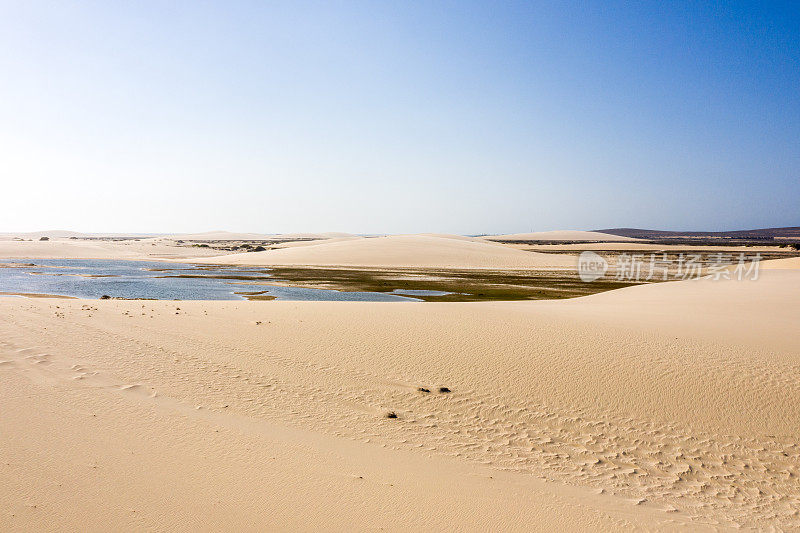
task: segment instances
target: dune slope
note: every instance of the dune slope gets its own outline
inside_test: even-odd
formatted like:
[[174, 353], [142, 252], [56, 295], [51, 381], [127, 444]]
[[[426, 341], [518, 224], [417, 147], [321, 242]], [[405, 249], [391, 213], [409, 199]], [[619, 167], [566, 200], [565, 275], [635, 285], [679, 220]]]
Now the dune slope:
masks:
[[481, 268], [575, 268], [575, 258], [569, 256], [521, 251], [491, 243], [480, 242], [476, 240], [452, 238], [428, 235], [398, 235], [393, 236], [326, 242], [307, 246], [206, 258], [205, 262], [225, 264], [274, 265], [331, 265], [377, 267]]
[[54, 239], [47, 241], [22, 241], [0, 240], [0, 259], [16, 259], [59, 258], [149, 260], [169, 258], [188, 258], [219, 253], [209, 249], [189, 247], [178, 247], [163, 238], [144, 238], [139, 240], [129, 240], [114, 242], [106, 240]]
[[571, 230], [555, 230], [555, 231], [494, 235], [483, 237], [487, 240], [510, 240], [533, 241], [601, 241], [605, 242], [618, 241], [635, 241], [635, 239], [628, 237], [591, 231]]

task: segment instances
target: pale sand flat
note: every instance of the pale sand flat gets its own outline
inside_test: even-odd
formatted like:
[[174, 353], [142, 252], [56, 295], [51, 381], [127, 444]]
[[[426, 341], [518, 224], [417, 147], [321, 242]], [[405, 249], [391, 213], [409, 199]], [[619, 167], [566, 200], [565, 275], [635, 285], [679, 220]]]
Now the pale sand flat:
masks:
[[756, 282], [702, 280], [635, 287], [567, 301], [418, 304], [302, 302], [180, 302], [181, 315], [175, 315], [176, 302], [103, 301], [59, 300], [0, 298], [0, 370], [0, 389], [6, 408], [0, 420], [0, 508], [10, 529], [261, 529], [270, 527], [316, 529], [450, 529], [603, 530], [696, 528], [708, 526], [799, 527], [800, 398], [800, 271], [764, 271]]

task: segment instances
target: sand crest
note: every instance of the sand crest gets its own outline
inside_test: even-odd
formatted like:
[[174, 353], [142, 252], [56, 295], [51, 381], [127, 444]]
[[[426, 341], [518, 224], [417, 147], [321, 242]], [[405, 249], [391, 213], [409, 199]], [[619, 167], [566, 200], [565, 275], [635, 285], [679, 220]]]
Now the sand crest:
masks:
[[512, 234], [494, 235], [483, 237], [487, 240], [507, 240], [530, 241], [600, 241], [604, 242], [623, 241], [633, 241], [638, 240], [633, 238], [591, 231], [571, 230], [556, 230], [550, 231]]
[[227, 264], [268, 265], [331, 265], [377, 267], [469, 268], [576, 268], [576, 259], [570, 256], [522, 251], [499, 245], [466, 238], [456, 238], [428, 235], [397, 235], [391, 236], [327, 242], [306, 246], [206, 258], [203, 262]]

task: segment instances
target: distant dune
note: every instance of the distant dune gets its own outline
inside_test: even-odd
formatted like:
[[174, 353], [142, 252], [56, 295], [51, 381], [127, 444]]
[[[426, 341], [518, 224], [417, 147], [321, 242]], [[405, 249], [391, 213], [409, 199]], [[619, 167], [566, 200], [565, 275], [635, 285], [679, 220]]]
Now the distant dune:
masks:
[[290, 239], [322, 239], [345, 238], [357, 238], [357, 236], [349, 233], [339, 232], [322, 232], [320, 233], [289, 233], [273, 235], [273, 238]]
[[20, 238], [31, 239], [44, 237], [53, 238], [69, 238], [71, 237], [84, 238], [89, 236], [89, 234], [65, 230], [42, 230], [44, 231], [28, 232], [6, 232], [0, 233], [0, 239], [13, 238], [15, 237]]
[[[632, 240], [630, 241], [606, 242], [577, 242], [566, 244], [557, 241], [539, 244], [504, 244], [504, 246], [512, 246], [527, 250], [542, 251], [570, 251], [577, 253], [586, 250], [596, 250], [626, 252], [634, 251], [645, 252], [674, 251], [686, 251], [688, 246], [684, 241], [672, 242], [667, 241], [663, 242], [653, 243], [643, 240]], [[720, 241], [712, 243], [692, 244], [690, 248], [693, 252], [714, 252], [718, 251], [739, 252], [744, 252], [749, 255], [759, 252], [777, 252], [779, 243], [769, 241], [756, 245], [749, 244], [745, 245], [735, 242]]]
[[301, 240], [285, 240], [287, 241], [271, 245], [271, 248], [275, 249], [311, 246], [317, 245], [323, 243], [329, 243], [361, 239], [365, 237], [355, 236], [349, 236], [347, 237], [317, 238], [305, 238]]
[[194, 233], [164, 234], [132, 233], [87, 233], [65, 230], [45, 230], [33, 232], [0, 232], [0, 240], [9, 240], [14, 238], [29, 239], [38, 239], [42, 237], [47, 237], [53, 239], [62, 239], [66, 238], [85, 239], [103, 237], [109, 238], [114, 237], [132, 237], [157, 239], [210, 241], [262, 240], [324, 239], [341, 238], [357, 238], [352, 234], [337, 232], [273, 234], [233, 232], [222, 230]]
[[796, 270], [800, 269], [800, 257], [790, 257], [792, 258], [776, 259], [761, 262], [760, 268], [771, 270]]
[[495, 235], [483, 237], [484, 239], [496, 241], [503, 240], [536, 241], [602, 241], [606, 242], [613, 241], [631, 241], [636, 239], [625, 236], [615, 235], [593, 231], [569, 230], [557, 230], [552, 231], [525, 233]]
[[481, 242], [487, 242], [481, 237], [475, 237], [462, 235], [452, 234], [430, 233], [423, 233], [418, 235], [433, 237], [446, 238], [466, 241]]
[[182, 240], [206, 240], [210, 241], [215, 240], [264, 240], [272, 238], [270, 235], [253, 233], [238, 233], [219, 230], [199, 233], [179, 234], [168, 235], [164, 237], [166, 238]]
[[483, 268], [575, 268], [575, 259], [569, 256], [522, 251], [488, 242], [455, 236], [409, 235], [391, 236], [327, 242], [305, 246], [206, 258], [203, 262], [229, 264], [276, 265], [310, 265], [315, 266], [332, 265], [378, 267]]
[[800, 240], [800, 227], [783, 227], [779, 228], [771, 228], [715, 232], [711, 231], [672, 231], [630, 228], [619, 228], [596, 230], [598, 232], [622, 236], [644, 239], [689, 237], [694, 238], [703, 238], [758, 239], [795, 239]]
[[0, 232], [0, 240], [6, 240], [15, 238], [30, 239], [37, 239], [44, 237], [55, 239], [73, 238], [82, 239], [104, 237], [149, 237], [153, 234], [135, 233], [87, 233], [65, 230], [42, 230], [44, 231], [26, 232]]
[[111, 259], [127, 259], [188, 258], [208, 255], [220, 252], [207, 248], [201, 248], [185, 246], [181, 247], [166, 239], [160, 238], [153, 238], [131, 239], [122, 241], [73, 239], [69, 238], [53, 238], [46, 241], [41, 241], [37, 238], [21, 241], [0, 238], [0, 258], [9, 259], [15, 258], [19, 259], [52, 258]]
[[271, 234], [249, 233], [241, 233], [219, 230], [200, 233], [180, 234], [169, 235], [165, 238], [185, 240], [205, 240], [209, 241], [218, 240], [282, 240], [305, 239], [319, 240], [337, 238], [354, 238], [355, 236], [351, 234], [338, 232], [304, 233]]

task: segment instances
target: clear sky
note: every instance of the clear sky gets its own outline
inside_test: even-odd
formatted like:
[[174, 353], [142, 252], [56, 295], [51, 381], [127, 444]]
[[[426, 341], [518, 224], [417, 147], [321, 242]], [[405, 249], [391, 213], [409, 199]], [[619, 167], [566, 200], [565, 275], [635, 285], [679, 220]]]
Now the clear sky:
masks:
[[0, 213], [0, 232], [63, 228], [84, 231], [190, 232], [217, 229], [262, 232], [316, 231], [493, 233], [614, 227], [713, 230], [800, 225], [800, 3], [658, 2], [281, 2], [0, 1], [0, 187], [4, 200]]

